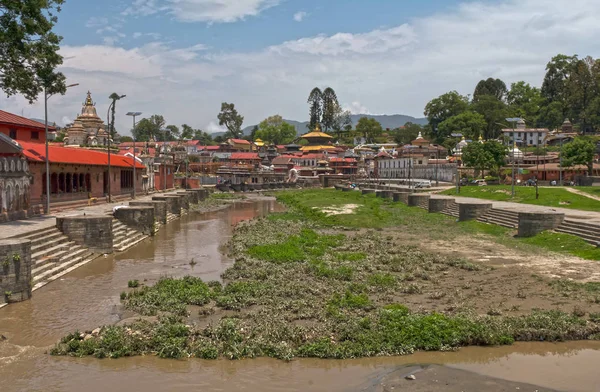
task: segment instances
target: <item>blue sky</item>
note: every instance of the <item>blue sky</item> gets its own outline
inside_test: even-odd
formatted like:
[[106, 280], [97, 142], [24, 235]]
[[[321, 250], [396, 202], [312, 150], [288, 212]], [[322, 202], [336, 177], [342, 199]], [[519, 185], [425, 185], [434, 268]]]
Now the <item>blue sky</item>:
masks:
[[[72, 121], [80, 110], [87, 91], [91, 90], [100, 114], [105, 115], [111, 92], [128, 95], [117, 105], [117, 129], [124, 134], [128, 133], [131, 119], [124, 115], [128, 111], [164, 115], [169, 124], [186, 124], [211, 132], [222, 130], [215, 121], [222, 102], [233, 102], [245, 118], [244, 126], [252, 125], [271, 115], [302, 121], [308, 118], [307, 96], [314, 86], [335, 88], [342, 107], [356, 114], [404, 114], [420, 117], [428, 100], [451, 90], [470, 95], [478, 81], [489, 77], [500, 78], [508, 84], [522, 80], [536, 86], [541, 85], [547, 62], [558, 53], [599, 56], [600, 0], [205, 0], [108, 0], [98, 1], [66, 0], [55, 30], [65, 38], [60, 50], [65, 60], [61, 68], [70, 83], [80, 83], [64, 96], [53, 97], [49, 105], [50, 117], [60, 124]], [[40, 102], [30, 105], [20, 96], [8, 98], [0, 97], [0, 108], [30, 117], [41, 117], [44, 109]]]

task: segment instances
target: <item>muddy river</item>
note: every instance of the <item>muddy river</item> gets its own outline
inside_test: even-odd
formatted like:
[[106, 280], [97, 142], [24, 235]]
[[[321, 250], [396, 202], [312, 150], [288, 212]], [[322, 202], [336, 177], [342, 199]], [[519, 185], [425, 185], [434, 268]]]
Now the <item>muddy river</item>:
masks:
[[[241, 221], [282, 209], [273, 200], [236, 203], [227, 209], [205, 214], [193, 213], [167, 225], [153, 238], [121, 254], [98, 259], [35, 292], [32, 300], [8, 306], [0, 310], [0, 331], [7, 339], [0, 342], [0, 391], [184, 391], [196, 390], [215, 391], [349, 391], [370, 390], [375, 379], [409, 364], [442, 364], [488, 376], [565, 391], [600, 391], [600, 373], [596, 370], [600, 359], [600, 342], [580, 342], [556, 344], [540, 343], [526, 343], [503, 347], [474, 347], [448, 353], [419, 353], [405, 357], [335, 361], [319, 360], [295, 360], [289, 363], [268, 359], [236, 361], [164, 360], [152, 357], [139, 357], [114, 360], [80, 359], [48, 356], [45, 352], [61, 337], [74, 330], [90, 330], [100, 325], [118, 322], [123, 316], [119, 304], [119, 295], [130, 279], [147, 280], [149, 284], [162, 276], [183, 276], [189, 274], [208, 280], [220, 279], [220, 273], [234, 262], [222, 254], [222, 246], [231, 236], [232, 227]], [[197, 264], [191, 267], [192, 258]]]

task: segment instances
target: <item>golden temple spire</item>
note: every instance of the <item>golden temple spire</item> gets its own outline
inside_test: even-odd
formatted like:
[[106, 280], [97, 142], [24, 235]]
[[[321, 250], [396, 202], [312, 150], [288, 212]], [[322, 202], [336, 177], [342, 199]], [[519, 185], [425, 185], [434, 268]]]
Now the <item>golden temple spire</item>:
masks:
[[93, 101], [91, 97], [91, 93], [88, 89], [87, 96], [84, 106], [94, 106]]

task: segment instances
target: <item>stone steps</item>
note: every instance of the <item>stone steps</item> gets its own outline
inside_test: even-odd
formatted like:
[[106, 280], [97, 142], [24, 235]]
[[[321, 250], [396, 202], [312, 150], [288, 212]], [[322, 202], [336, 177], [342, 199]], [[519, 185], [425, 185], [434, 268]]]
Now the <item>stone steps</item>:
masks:
[[55, 280], [76, 269], [84, 265], [97, 258], [98, 256], [88, 251], [87, 254], [72, 258], [68, 261], [58, 265], [53, 268], [42, 273], [33, 279], [33, 290], [36, 290]]
[[568, 234], [577, 236], [594, 245], [600, 245], [600, 226], [593, 224], [588, 223], [565, 220], [559, 227], [555, 229], [556, 232]]
[[178, 216], [169, 212], [167, 214], [167, 223], [171, 223], [170, 222], [175, 220], [178, 219]]
[[458, 204], [455, 202], [451, 202], [445, 209], [441, 211], [442, 214], [458, 218], [459, 216], [459, 211]]
[[71, 264], [72, 261], [77, 260], [81, 257], [86, 257], [92, 254], [88, 249], [81, 246], [77, 246], [60, 253], [52, 256], [54, 257], [48, 257], [40, 259], [33, 265], [32, 276], [35, 276], [34, 281], [40, 280], [44, 273], [57, 267], [60, 266], [64, 269], [68, 268]]
[[116, 219], [113, 219], [113, 249], [117, 252], [122, 252], [126, 250], [147, 238], [148, 236], [136, 230], [130, 228], [125, 225]]
[[514, 229], [518, 228], [518, 224], [519, 220], [517, 212], [492, 208], [482, 216], [477, 219], [477, 221], [485, 223], [495, 224], [501, 226]]

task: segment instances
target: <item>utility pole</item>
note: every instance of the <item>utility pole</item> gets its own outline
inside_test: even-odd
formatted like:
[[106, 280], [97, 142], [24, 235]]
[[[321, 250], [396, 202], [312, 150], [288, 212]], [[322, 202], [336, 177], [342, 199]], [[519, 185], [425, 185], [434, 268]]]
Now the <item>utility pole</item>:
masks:
[[563, 134], [561, 134], [560, 137], [560, 154], [559, 159], [560, 157], [559, 168], [559, 185], [562, 186], [563, 186], [563, 172], [562, 174], [563, 168], [563, 148], [562, 150], [563, 142]]
[[136, 144], [135, 146], [136, 139], [135, 132], [136, 120], [136, 116], [138, 116], [142, 114], [141, 112], [129, 112], [125, 115], [132, 116], [133, 118], [133, 126], [132, 130], [133, 146], [133, 191], [132, 198], [135, 199], [136, 195]]
[[[108, 202], [110, 203], [112, 202], [111, 189], [111, 163], [110, 159], [111, 155], [111, 149], [110, 151], [114, 129], [114, 110], [117, 99], [118, 100], [125, 97], [127, 95], [118, 95], [114, 93], [109, 97], [112, 101], [108, 108], [107, 117], [107, 127], [109, 128], [107, 145], [108, 149]], [[112, 122], [110, 122], [110, 114], [112, 108]]]

